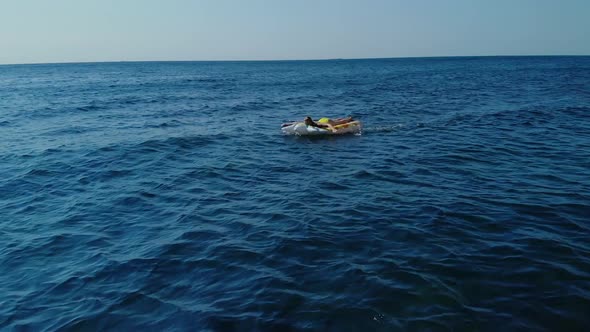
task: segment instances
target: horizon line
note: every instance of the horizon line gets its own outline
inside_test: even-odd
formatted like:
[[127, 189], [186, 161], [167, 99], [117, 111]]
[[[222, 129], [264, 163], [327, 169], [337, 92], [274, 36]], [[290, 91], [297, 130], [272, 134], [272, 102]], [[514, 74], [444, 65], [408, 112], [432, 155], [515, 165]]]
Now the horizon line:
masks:
[[443, 55], [421, 56], [375, 57], [351, 58], [321, 58], [299, 59], [229, 59], [207, 60], [115, 60], [93, 61], [66, 61], [44, 62], [7, 63], [0, 63], [0, 66], [40, 65], [81, 64], [120, 63], [137, 63], [160, 62], [246, 62], [285, 62], [340, 61], [371, 60], [404, 59], [439, 58], [475, 58], [498, 57], [589, 57], [590, 54], [528, 54], [513, 55], [507, 54], [505, 55], [499, 54], [497, 55]]

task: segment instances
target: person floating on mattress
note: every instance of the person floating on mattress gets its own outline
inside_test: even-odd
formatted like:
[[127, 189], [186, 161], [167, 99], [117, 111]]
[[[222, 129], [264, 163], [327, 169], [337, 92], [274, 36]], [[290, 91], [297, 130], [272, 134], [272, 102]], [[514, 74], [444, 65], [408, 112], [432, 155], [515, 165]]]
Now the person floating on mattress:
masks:
[[319, 128], [327, 128], [331, 130], [332, 132], [336, 132], [337, 131], [335, 127], [336, 126], [342, 124], [348, 123], [354, 121], [352, 117], [341, 118], [337, 119], [322, 118], [320, 119], [316, 122], [311, 119], [309, 116], [304, 119], [304, 123], [309, 126], [311, 126]]

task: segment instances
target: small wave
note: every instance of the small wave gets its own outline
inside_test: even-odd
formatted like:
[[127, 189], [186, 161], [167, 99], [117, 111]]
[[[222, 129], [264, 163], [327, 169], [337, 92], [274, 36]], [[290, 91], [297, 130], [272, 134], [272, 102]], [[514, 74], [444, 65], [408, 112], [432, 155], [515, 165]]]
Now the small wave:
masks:
[[219, 139], [223, 139], [224, 135], [219, 135], [215, 136], [194, 136], [172, 137], [161, 140], [157, 139], [145, 141], [139, 144], [143, 148], [153, 149], [157, 151], [164, 151], [172, 147], [176, 149], [192, 149], [205, 146], [209, 144], [214, 143]]
[[27, 173], [27, 175], [34, 176], [46, 177], [54, 175], [54, 172], [51, 171], [46, 169], [33, 169]]
[[103, 107], [98, 105], [90, 104], [91, 105], [81, 106], [76, 108], [76, 110], [80, 111], [87, 112], [95, 111], [103, 109]]
[[375, 126], [363, 127], [362, 132], [367, 134], [374, 133], [381, 133], [394, 132], [399, 131], [405, 128], [406, 126], [402, 124], [396, 124], [394, 125], [383, 125]]

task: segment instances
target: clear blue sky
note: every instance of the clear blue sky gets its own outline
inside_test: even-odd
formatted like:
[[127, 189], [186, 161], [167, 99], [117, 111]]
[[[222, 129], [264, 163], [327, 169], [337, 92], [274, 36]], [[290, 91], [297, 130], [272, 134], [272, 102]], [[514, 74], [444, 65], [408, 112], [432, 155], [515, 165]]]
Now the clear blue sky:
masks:
[[0, 0], [0, 63], [143, 60], [202, 60], [305, 59], [474, 55], [538, 55], [555, 54], [590, 55], [590, 0], [275, 0]]

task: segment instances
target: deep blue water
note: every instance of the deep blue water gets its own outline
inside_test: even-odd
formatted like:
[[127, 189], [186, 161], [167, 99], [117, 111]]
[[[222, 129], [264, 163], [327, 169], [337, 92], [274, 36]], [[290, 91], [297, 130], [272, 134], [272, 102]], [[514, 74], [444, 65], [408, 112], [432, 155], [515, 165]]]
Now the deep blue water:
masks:
[[[96, 330], [315, 331], [583, 331], [590, 327], [590, 57], [479, 57], [281, 62], [154, 62], [0, 66], [0, 330], [92, 331]], [[280, 123], [306, 116], [341, 116], [352, 114], [366, 124], [362, 135], [310, 139], [281, 135]]]

